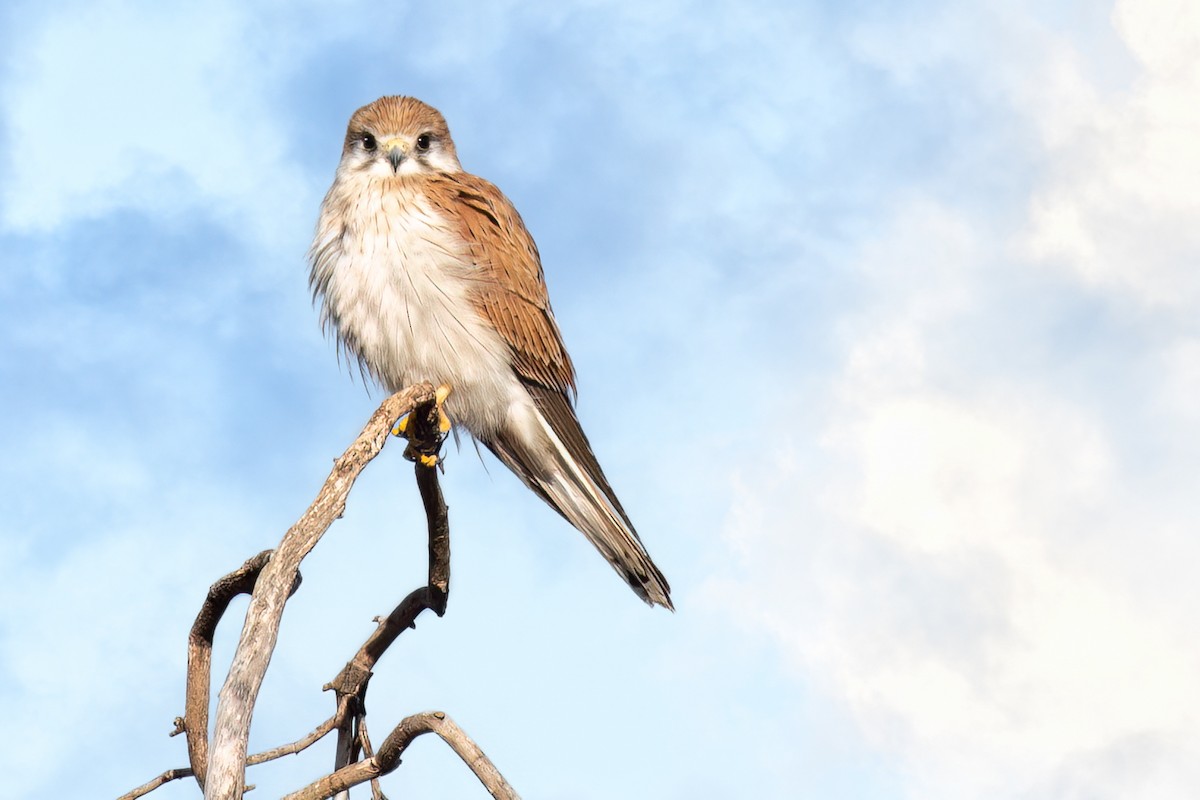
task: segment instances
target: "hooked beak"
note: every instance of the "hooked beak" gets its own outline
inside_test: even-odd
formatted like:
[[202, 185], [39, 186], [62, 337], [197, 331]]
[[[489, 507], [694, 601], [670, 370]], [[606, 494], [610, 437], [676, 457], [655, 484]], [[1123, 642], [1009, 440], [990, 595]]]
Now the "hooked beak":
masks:
[[402, 141], [398, 139], [392, 139], [384, 142], [384, 150], [389, 161], [392, 166], [394, 173], [397, 172], [400, 166], [407, 156], [407, 149]]

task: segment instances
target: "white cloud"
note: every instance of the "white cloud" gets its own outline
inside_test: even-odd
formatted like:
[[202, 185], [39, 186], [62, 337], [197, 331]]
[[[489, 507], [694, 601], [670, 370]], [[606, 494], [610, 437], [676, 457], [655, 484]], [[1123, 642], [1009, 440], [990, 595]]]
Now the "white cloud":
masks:
[[[740, 501], [725, 533], [748, 578], [709, 587], [748, 620], [773, 634], [799, 677], [829, 691], [855, 719], [870, 745], [898, 759], [912, 797], [935, 798], [1191, 796], [1200, 777], [1200, 693], [1194, 688], [1200, 648], [1190, 632], [1200, 593], [1162, 568], [1198, 554], [1177, 532], [1195, 514], [1186, 485], [1139, 497], [1147, 464], [1116, 441], [1127, 436], [1100, 400], [1082, 401], [1042, 369], [1000, 370], [994, 343], [967, 341], [982, 315], [1020, 319], [1026, 297], [996, 292], [996, 286], [1022, 286], [1045, 302], [1037, 265], [996, 261], [1004, 245], [989, 227], [927, 199], [908, 197], [899, 203], [890, 227], [864, 249], [859, 264], [871, 294], [842, 324], [847, 343], [842, 368], [829, 390], [819, 452], [789, 440], [770, 464], [744, 473]], [[1182, 336], [1164, 351], [1147, 347], [1122, 358], [1170, 367], [1146, 402], [1159, 411], [1148, 437], [1166, 430], [1192, 441], [1200, 424], [1183, 398], [1196, 378], [1195, 343]], [[1154, 469], [1187, 469], [1187, 464], [1166, 462]]]
[[[1192, 267], [1200, 258], [1200, 197], [1194, 188], [1200, 181], [1200, 103], [1200, 13], [1189, 0], [1120, 0], [1105, 20], [1102, 6], [1074, 8], [1069, 15], [1031, 3], [991, 3], [938, 7], [913, 6], [859, 26], [849, 40], [859, 58], [886, 70], [893, 80], [915, 94], [938, 95], [947, 88], [1010, 105], [1014, 116], [1040, 139], [1041, 149], [1022, 154], [1043, 167], [1027, 203], [1029, 226], [1020, 239], [1021, 257], [1058, 269], [1088, 287], [1138, 307], [1185, 309], [1200, 298], [1200, 272]], [[986, 142], [990, 131], [976, 130], [970, 134]]]
[[1200, 405], [1197, 401], [1200, 396], [1200, 339], [1189, 337], [1182, 337], [1171, 343], [1156, 359], [1153, 368], [1154, 373], [1160, 377], [1160, 385], [1155, 387], [1154, 396], [1159, 400], [1162, 412], [1186, 421], [1185, 430], [1200, 431]]
[[[1121, 587], [1121, 564], [1089, 564], [1076, 554], [1077, 540], [1131, 535], [1128, 517], [1114, 528], [1089, 530], [1092, 508], [1123, 517], [1129, 512], [1110, 503], [1119, 486], [1103, 431], [1087, 419], [1087, 410], [1040, 396], [1037, 387], [1026, 386], [1006, 397], [971, 400], [930, 387], [874, 397], [833, 425], [840, 433], [833, 452], [862, 471], [834, 515], [836, 528], [858, 539], [862, 547], [889, 555], [878, 565], [856, 563], [862, 584], [849, 590], [855, 606], [843, 621], [872, 630], [870, 641], [851, 640], [814, 657], [821, 671], [834, 678], [869, 732], [903, 730], [882, 736], [914, 765], [924, 796], [1006, 796], [1013, 787], [1013, 774], [1032, 779], [1060, 759], [1112, 746], [1124, 738], [1149, 733], [1174, 741], [1200, 709], [1191, 687], [1200, 649]], [[1176, 768], [1189, 772], [1190, 752], [1173, 753]], [[814, 659], [799, 642], [800, 659]]]
[[1186, 309], [1200, 300], [1200, 273], [1194, 268], [1200, 257], [1200, 198], [1195, 189], [1200, 181], [1200, 105], [1194, 101], [1200, 94], [1200, 12], [1186, 0], [1156, 0], [1152, 2], [1118, 2], [1112, 16], [1113, 27], [1140, 69], [1129, 86], [1106, 90], [1090, 84], [1079, 63], [1067, 54], [1058, 57], [1045, 80], [1028, 82], [1024, 92], [1045, 140], [1052, 166], [1030, 201], [1031, 228], [1026, 244], [1034, 259], [1061, 266], [1087, 285], [1143, 305]]

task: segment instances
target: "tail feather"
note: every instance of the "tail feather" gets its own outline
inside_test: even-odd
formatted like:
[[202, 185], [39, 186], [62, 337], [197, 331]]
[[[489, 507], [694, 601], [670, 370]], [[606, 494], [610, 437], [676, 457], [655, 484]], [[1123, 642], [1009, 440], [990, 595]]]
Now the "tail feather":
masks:
[[560, 392], [535, 385], [528, 385], [542, 434], [529, 441], [505, 431], [483, 443], [531, 489], [584, 534], [639, 596], [650, 605], [658, 604], [673, 610], [668, 582], [648, 554], [595, 457], [566, 396]]

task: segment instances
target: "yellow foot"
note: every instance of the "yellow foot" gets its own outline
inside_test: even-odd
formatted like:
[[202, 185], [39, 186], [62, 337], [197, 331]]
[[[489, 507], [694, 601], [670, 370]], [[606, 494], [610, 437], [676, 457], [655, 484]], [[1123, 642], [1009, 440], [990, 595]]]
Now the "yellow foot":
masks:
[[407, 415], [396, 422], [395, 426], [391, 429], [391, 434], [398, 437], [405, 436], [407, 431], [409, 419]]
[[438, 423], [439, 431], [444, 434], [449, 432], [451, 428], [451, 422], [449, 418], [443, 410], [443, 405], [446, 400], [452, 391], [452, 387], [446, 384], [442, 384], [435, 390], [435, 403], [438, 414]]
[[[423, 427], [413, 422], [410, 414], [395, 423], [391, 430], [392, 435], [410, 440], [405, 450], [405, 457], [414, 461], [419, 460], [421, 464], [427, 467], [441, 466], [441, 462], [436, 453], [453, 425], [443, 409], [443, 405], [452, 391], [449, 385], [443, 384], [435, 390], [435, 403], [438, 433], [433, 441], [421, 441], [414, 444], [411, 434], [419, 433], [423, 436], [428, 435]], [[421, 449], [433, 449], [435, 454], [425, 454], [417, 451]]]

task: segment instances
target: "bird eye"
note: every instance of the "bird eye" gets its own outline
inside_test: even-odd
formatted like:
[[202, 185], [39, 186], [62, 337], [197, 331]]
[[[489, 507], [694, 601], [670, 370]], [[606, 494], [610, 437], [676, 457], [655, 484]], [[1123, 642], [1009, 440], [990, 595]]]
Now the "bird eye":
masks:
[[365, 132], [361, 134], [361, 140], [363, 148], [368, 152], [372, 152], [376, 150], [377, 146], [376, 138], [371, 134]]
[[416, 138], [416, 149], [423, 152], [428, 150], [431, 144], [432, 138], [431, 134], [427, 133], [423, 133]]

